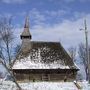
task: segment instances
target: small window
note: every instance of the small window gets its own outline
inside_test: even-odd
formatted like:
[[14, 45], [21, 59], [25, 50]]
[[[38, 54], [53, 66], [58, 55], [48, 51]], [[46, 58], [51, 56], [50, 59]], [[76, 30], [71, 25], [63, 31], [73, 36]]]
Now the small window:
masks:
[[49, 81], [49, 75], [47, 74], [43, 74], [42, 76], [42, 80], [45, 81]]

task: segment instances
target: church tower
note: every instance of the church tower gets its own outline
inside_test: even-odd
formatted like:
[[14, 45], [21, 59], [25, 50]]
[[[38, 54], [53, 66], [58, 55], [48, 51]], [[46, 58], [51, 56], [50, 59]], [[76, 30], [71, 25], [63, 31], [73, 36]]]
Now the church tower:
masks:
[[22, 47], [21, 48], [23, 52], [23, 53], [27, 53], [31, 48], [32, 44], [31, 46], [31, 41], [32, 37], [30, 32], [29, 29], [30, 28], [29, 25], [29, 17], [27, 15], [25, 22], [24, 29], [21, 35], [20, 36], [20, 37], [22, 41], [22, 46], [21, 44]]
[[31, 40], [32, 37], [31, 34], [29, 30], [29, 17], [27, 16], [25, 21], [24, 30], [20, 36], [21, 39], [24, 40], [22, 39], [27, 39]]

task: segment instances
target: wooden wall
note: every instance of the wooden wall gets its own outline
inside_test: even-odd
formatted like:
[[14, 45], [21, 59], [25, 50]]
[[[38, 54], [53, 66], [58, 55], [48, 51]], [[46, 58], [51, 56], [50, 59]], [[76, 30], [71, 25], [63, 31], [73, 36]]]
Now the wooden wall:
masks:
[[75, 80], [76, 76], [75, 74], [67, 74], [69, 75], [61, 74], [15, 74], [16, 80], [19, 81], [25, 81], [23, 82], [27, 81], [25, 82], [32, 81], [32, 82], [39, 81], [71, 81]]

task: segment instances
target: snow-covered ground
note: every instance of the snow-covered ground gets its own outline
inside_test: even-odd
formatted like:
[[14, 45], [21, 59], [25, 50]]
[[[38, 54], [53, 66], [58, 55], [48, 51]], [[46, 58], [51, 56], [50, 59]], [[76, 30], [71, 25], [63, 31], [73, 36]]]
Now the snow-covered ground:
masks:
[[87, 83], [89, 82], [84, 81], [82, 82], [78, 82], [78, 83], [82, 89], [83, 90], [90, 90], [90, 84]]
[[[75, 86], [74, 82], [31, 82], [27, 83], [19, 83], [19, 84], [23, 90], [79, 90], [76, 85]], [[0, 90], [16, 90], [17, 88], [15, 84], [11, 81], [0, 81]], [[79, 86], [83, 89], [79, 89], [82, 90], [90, 90], [90, 84], [89, 86], [87, 82], [78, 82]]]
[[[28, 89], [35, 90], [78, 90], [76, 86], [75, 87], [74, 83], [71, 82], [71, 83], [66, 82], [68, 83], [60, 82], [62, 83], [52, 82], [37, 82], [33, 83], [25, 83], [20, 85], [23, 87], [23, 85], [25, 90], [27, 89], [28, 90]], [[28, 86], [28, 87], [27, 88], [27, 86]]]

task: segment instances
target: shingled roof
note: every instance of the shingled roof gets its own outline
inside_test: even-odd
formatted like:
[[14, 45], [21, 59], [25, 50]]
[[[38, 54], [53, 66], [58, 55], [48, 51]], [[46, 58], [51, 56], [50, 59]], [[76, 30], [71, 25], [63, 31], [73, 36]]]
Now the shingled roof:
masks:
[[19, 54], [18, 55], [14, 64], [12, 68], [15, 69], [57, 69], [55, 68], [64, 69], [77, 69], [77, 68], [74, 64], [72, 60], [62, 46], [59, 42], [44, 42], [30, 41], [31, 42], [26, 42], [29, 44], [25, 45], [27, 44], [25, 43], [23, 43]]
[[29, 29], [29, 22], [28, 18], [26, 18], [24, 30], [21, 36], [22, 42], [21, 48], [12, 67], [12, 69], [77, 69], [77, 68], [74, 63], [73, 61], [65, 50], [59, 42], [46, 42], [42, 41], [44, 42], [39, 41], [41, 42], [37, 41], [31, 41], [31, 35]]

